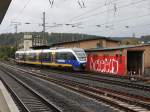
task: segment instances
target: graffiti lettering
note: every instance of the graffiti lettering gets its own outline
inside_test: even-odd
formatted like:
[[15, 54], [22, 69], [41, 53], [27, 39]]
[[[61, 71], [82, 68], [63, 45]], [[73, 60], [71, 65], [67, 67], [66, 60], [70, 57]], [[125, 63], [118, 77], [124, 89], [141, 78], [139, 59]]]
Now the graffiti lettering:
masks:
[[102, 59], [98, 59], [94, 60], [91, 56], [90, 58], [90, 70], [96, 71], [99, 72], [108, 73], [117, 74], [118, 72], [119, 64], [117, 60], [113, 59], [106, 59], [108, 58]]

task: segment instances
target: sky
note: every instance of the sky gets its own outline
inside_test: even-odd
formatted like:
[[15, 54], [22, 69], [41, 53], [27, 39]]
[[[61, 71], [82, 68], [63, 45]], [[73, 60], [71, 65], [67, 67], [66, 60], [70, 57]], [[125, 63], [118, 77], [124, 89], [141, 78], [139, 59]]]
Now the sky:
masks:
[[44, 11], [46, 15], [46, 32], [73, 33], [81, 33], [95, 35], [110, 37], [130, 37], [134, 36], [139, 37], [145, 35], [150, 35], [150, 0], [12, 0], [10, 6], [0, 27], [0, 33], [15, 33], [15, 23], [18, 26], [17, 31], [20, 32], [30, 32], [34, 31], [38, 32], [42, 31], [43, 13]]

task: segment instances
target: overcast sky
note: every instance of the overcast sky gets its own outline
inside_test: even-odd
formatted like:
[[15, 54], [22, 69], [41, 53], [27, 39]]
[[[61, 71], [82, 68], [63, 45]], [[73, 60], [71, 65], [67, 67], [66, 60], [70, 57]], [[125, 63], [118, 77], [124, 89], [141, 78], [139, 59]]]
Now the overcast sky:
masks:
[[[46, 32], [55, 32], [78, 33], [83, 33], [96, 35], [107, 36], [117, 37], [124, 36], [130, 36], [130, 38], [133, 34], [136, 36], [146, 35], [150, 34], [150, 0], [53, 0], [39, 0], [13, 0], [0, 27], [0, 33], [15, 32], [14, 24], [16, 24], [12, 22], [19, 22], [18, 28], [18, 32], [23, 32], [42, 31], [42, 26], [40, 26], [42, 23], [42, 14], [45, 10], [46, 14]], [[53, 1], [53, 5], [51, 5], [52, 3]], [[29, 23], [31, 24], [24, 24]]]

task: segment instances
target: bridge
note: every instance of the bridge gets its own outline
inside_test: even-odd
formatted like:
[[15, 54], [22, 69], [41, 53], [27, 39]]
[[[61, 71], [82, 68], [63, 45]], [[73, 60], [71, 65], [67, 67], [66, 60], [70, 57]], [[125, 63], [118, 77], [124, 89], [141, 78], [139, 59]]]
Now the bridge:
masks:
[[0, 25], [6, 13], [6, 11], [7, 11], [10, 4], [12, 0], [1, 0], [0, 7]]

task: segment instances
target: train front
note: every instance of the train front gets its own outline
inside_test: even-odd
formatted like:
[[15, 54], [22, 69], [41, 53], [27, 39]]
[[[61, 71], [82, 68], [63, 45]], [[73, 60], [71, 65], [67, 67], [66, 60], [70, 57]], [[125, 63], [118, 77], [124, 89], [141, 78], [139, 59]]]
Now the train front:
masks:
[[87, 57], [85, 51], [82, 49], [75, 49], [73, 50], [75, 54], [79, 64], [78, 67], [79, 70], [84, 70], [86, 65], [87, 59]]

